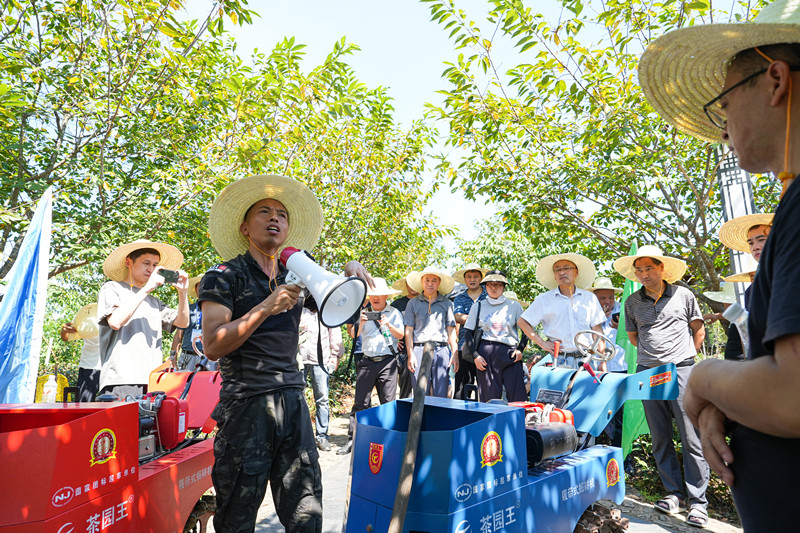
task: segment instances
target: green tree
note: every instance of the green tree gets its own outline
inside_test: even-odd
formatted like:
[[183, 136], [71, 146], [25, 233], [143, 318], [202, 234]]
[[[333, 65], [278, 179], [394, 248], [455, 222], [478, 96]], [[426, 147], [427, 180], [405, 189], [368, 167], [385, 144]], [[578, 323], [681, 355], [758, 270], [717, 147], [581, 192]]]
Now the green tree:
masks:
[[246, 1], [226, 0], [215, 3], [203, 23], [177, 21], [175, 14], [183, 2], [174, 0], [115, 2], [70, 0], [27, 3], [14, 0], [4, 3], [0, 24], [0, 165], [2, 205], [0, 212], [0, 244], [6, 252], [0, 265], [0, 277], [13, 265], [32, 211], [43, 190], [55, 185], [54, 234], [51, 276], [100, 259], [109, 248], [133, 234], [152, 237], [169, 231], [170, 213], [181, 208], [215, 176], [207, 161], [197, 160], [201, 147], [212, 143], [217, 128], [204, 103], [193, 98], [192, 80], [213, 69], [221, 54], [219, 40], [225, 19], [250, 23], [252, 12], [245, 8]]
[[444, 230], [415, 220], [429, 194], [420, 176], [424, 166], [423, 149], [430, 144], [432, 130], [418, 121], [403, 131], [393, 123], [391, 100], [384, 88], [369, 89], [357, 80], [345, 59], [358, 48], [342, 39], [322, 64], [306, 73], [300, 67], [303, 46], [287, 38], [268, 53], [257, 52], [249, 63], [238, 56], [235, 43], [225, 37], [223, 20], [249, 24], [254, 14], [243, 0], [216, 2], [204, 21], [181, 21], [177, 14], [183, 2], [113, 2], [65, 0], [33, 3], [6, 2], [0, 21], [0, 118], [2, 125], [0, 156], [0, 244], [6, 252], [0, 265], [0, 277], [12, 266], [34, 204], [47, 186], [55, 185], [54, 234], [51, 276], [88, 264], [96, 269], [112, 247], [137, 238], [159, 239], [178, 246], [187, 256], [186, 269], [195, 274], [218, 260], [206, 233], [207, 212], [217, 193], [231, 180], [250, 174], [273, 172], [290, 175], [307, 182], [319, 195], [327, 216], [322, 243], [316, 252], [323, 264], [336, 267], [357, 256], [378, 273], [391, 273], [412, 254], [422, 262]]
[[[430, 106], [433, 118], [449, 123], [448, 145], [461, 148], [465, 154], [457, 163], [443, 158], [438, 165], [442, 175], [470, 197], [485, 193], [508, 205], [503, 214], [505, 226], [523, 232], [537, 245], [555, 241], [584, 253], [599, 263], [627, 253], [630, 242], [657, 243], [669, 255], [685, 259], [691, 267], [685, 281], [697, 293], [701, 287], [716, 288], [727, 263], [727, 253], [716, 238], [722, 216], [715, 173], [718, 145], [705, 144], [678, 132], [660, 119], [646, 102], [637, 83], [636, 68], [640, 54], [651, 40], [674, 28], [700, 23], [735, 21], [752, 17], [764, 2], [733, 2], [730, 13], [710, 6], [710, 2], [657, 2], [610, 0], [600, 1], [562, 0], [559, 22], [553, 23], [519, 0], [490, 0], [485, 21], [474, 22], [451, 0], [422, 0], [430, 4], [432, 19], [451, 31], [450, 36], [463, 52], [443, 72], [447, 85], [442, 106]], [[761, 176], [755, 181], [757, 204], [770, 211], [777, 198], [777, 188], [772, 180]], [[501, 40], [511, 45], [520, 63], [509, 68], [508, 58], [497, 57], [495, 50]], [[488, 32], [479, 26], [488, 23]]]

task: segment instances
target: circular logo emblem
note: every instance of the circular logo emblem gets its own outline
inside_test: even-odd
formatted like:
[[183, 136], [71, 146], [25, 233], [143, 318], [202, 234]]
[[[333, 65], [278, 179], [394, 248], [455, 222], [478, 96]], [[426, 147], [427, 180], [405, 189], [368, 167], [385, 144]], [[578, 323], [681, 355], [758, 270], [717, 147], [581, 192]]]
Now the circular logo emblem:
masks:
[[98, 464], [102, 464], [107, 462], [116, 455], [116, 438], [114, 432], [110, 429], [105, 428], [99, 431], [92, 440], [90, 453], [91, 457], [90, 467]]
[[61, 507], [65, 505], [70, 502], [74, 495], [74, 488], [66, 486], [60, 489], [52, 496], [51, 501], [52, 505], [56, 507]]
[[502, 461], [502, 443], [498, 433], [494, 432], [489, 432], [484, 437], [481, 444], [481, 449], [482, 467], [492, 466], [498, 462]]
[[620, 479], [618, 462], [612, 458], [608, 463], [606, 469], [607, 485], [608, 487], [616, 485]]
[[455, 494], [455, 499], [459, 502], [463, 502], [467, 500], [471, 497], [472, 493], [472, 484], [464, 483], [457, 488]]

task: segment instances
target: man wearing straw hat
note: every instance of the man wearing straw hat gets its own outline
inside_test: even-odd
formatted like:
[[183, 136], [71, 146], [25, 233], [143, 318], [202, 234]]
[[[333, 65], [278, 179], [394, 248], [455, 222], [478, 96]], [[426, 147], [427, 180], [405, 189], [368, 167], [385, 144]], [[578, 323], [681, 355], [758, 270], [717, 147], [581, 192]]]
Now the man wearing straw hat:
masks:
[[[407, 365], [408, 359], [405, 343], [405, 336], [398, 341], [397, 347], [398, 357], [398, 398], [407, 398], [411, 396], [412, 388], [412, 384], [411, 373], [408, 369]], [[405, 276], [397, 280], [392, 284], [392, 288], [400, 291], [401, 296], [392, 302], [392, 306], [403, 315], [409, 301], [419, 295], [407, 284], [407, 279], [411, 272]]]
[[419, 272], [412, 272], [407, 279], [409, 286], [420, 294], [409, 302], [404, 313], [405, 339], [408, 358], [408, 368], [412, 375], [412, 383], [414, 387], [418, 378], [416, 371], [421, 362], [423, 346], [426, 342], [433, 342], [435, 346], [434, 358], [431, 365], [429, 390], [434, 397], [448, 397], [449, 381], [448, 369], [451, 365], [458, 372], [456, 325], [452, 302], [445, 296], [452, 291], [455, 283], [452, 277], [435, 267], [429, 266]]
[[646, 245], [639, 248], [635, 255], [621, 257], [614, 262], [614, 269], [628, 279], [642, 283], [642, 288], [628, 297], [625, 303], [625, 327], [631, 343], [637, 346], [637, 371], [669, 363], [676, 364], [679, 395], [677, 400], [648, 400], [642, 402], [652, 438], [652, 451], [662, 483], [668, 494], [654, 505], [656, 509], [667, 514], [679, 513], [684, 489], [681, 470], [673, 444], [673, 416], [677, 424], [682, 444], [686, 495], [688, 499], [688, 524], [699, 527], [706, 527], [708, 520], [706, 491], [710, 475], [708, 466], [703, 457], [699, 434], [692, 425], [683, 408], [683, 395], [698, 352], [705, 337], [703, 319], [694, 295], [687, 289], [672, 284], [683, 276], [687, 266], [682, 260], [666, 256], [655, 246]]
[[[596, 270], [591, 260], [579, 254], [564, 253], [546, 256], [539, 261], [536, 270], [537, 280], [549, 291], [539, 295], [518, 320], [519, 327], [535, 344], [548, 353], [555, 355], [555, 342], [560, 344], [558, 356], [556, 362], [557, 366], [572, 368], [577, 368], [578, 353], [573, 339], [579, 331], [590, 329], [602, 334], [602, 325], [605, 321], [605, 315], [596, 297], [586, 289], [594, 281]], [[533, 330], [540, 323], [546, 340]], [[600, 370], [605, 371], [605, 363], [601, 363]], [[600, 350], [604, 349], [604, 343], [600, 343]]]
[[477, 374], [476, 365], [472, 362], [463, 360], [461, 352], [465, 339], [465, 330], [464, 326], [473, 304], [486, 298], [487, 294], [480, 282], [489, 270], [481, 267], [476, 263], [469, 263], [463, 268], [455, 272], [452, 277], [455, 281], [466, 285], [466, 290], [457, 295], [453, 301], [455, 320], [459, 326], [458, 333], [458, 349], [459, 369], [455, 376], [454, 391], [454, 399], [469, 400], [465, 386], [476, 384]]
[[[270, 483], [277, 515], [287, 531], [320, 533], [322, 526], [322, 492], [318, 454], [304, 392], [305, 381], [296, 360], [301, 312], [304, 300], [299, 286], [284, 283], [288, 272], [277, 258], [284, 246], [312, 250], [322, 231], [323, 215], [320, 204], [313, 192], [301, 182], [282, 176], [253, 176], [234, 181], [223, 190], [214, 202], [209, 215], [209, 232], [213, 245], [225, 262], [211, 268], [204, 276], [199, 289], [199, 300], [202, 311], [203, 344], [207, 358], [219, 361], [222, 380], [219, 403], [212, 414], [219, 428], [214, 444], [215, 460], [212, 477], [217, 495], [217, 510], [214, 520], [215, 530], [222, 531], [254, 531], [257, 512]], [[359, 263], [351, 262], [345, 266], [345, 275], [359, 275], [372, 281]]]
[[[727, 141], [738, 156], [740, 167], [750, 172], [775, 174], [784, 188], [752, 287], [748, 323], [750, 349], [747, 362], [703, 361], [692, 375], [686, 397], [687, 412], [702, 431], [705, 457], [731, 488], [745, 531], [786, 531], [796, 524], [796, 480], [800, 475], [800, 408], [800, 357], [800, 307], [798, 303], [800, 280], [797, 258], [800, 254], [800, 187], [791, 186], [800, 166], [800, 137], [795, 133], [800, 120], [798, 101], [800, 94], [800, 7], [796, 0], [778, 0], [763, 8], [751, 23], [696, 26], [673, 31], [651, 44], [642, 59], [638, 75], [649, 102], [667, 120], [689, 134], [712, 142]], [[730, 446], [725, 439], [725, 430], [730, 428]], [[742, 401], [742, 394], [748, 392], [747, 401]]]
[[[336, 453], [341, 455], [349, 453], [352, 447], [352, 440], [356, 423], [355, 416], [357, 412], [369, 408], [372, 390], [376, 389], [380, 403], [384, 404], [397, 399], [397, 340], [404, 336], [403, 315], [391, 305], [387, 304], [388, 297], [400, 294], [399, 290], [388, 287], [384, 278], [374, 278], [375, 286], [368, 289], [369, 306], [361, 311], [356, 334], [362, 338], [363, 356], [356, 366], [356, 381], [353, 406], [350, 415], [347, 444]], [[366, 315], [371, 312], [380, 314], [380, 319], [370, 318]]]
[[108, 256], [103, 265], [104, 272], [111, 281], [104, 284], [98, 295], [98, 318], [102, 366], [100, 376], [100, 394], [110, 393], [122, 398], [130, 395], [135, 396], [146, 393], [150, 372], [162, 363], [162, 330], [169, 332], [187, 326], [189, 321], [188, 288], [188, 276], [184, 271], [178, 270], [178, 280], [174, 285], [178, 293], [178, 310], [171, 309], [150, 293], [165, 283], [165, 279], [160, 273], [161, 269], [177, 270], [183, 262], [183, 256], [178, 249], [165, 243], [138, 240], [118, 247]]
[[[622, 289], [614, 286], [610, 278], [601, 276], [596, 278], [592, 287], [587, 289], [594, 294], [601, 306], [606, 318], [605, 322], [601, 325], [603, 335], [615, 343], [615, 357], [607, 362], [607, 372], [627, 373], [628, 366], [626, 361], [624, 348], [616, 344], [617, 331], [621, 307], [615, 296], [622, 293]], [[622, 443], [622, 433], [624, 406], [617, 411], [605, 430], [610, 437], [612, 446], [621, 447]], [[630, 468], [630, 457], [625, 458], [625, 467]]]

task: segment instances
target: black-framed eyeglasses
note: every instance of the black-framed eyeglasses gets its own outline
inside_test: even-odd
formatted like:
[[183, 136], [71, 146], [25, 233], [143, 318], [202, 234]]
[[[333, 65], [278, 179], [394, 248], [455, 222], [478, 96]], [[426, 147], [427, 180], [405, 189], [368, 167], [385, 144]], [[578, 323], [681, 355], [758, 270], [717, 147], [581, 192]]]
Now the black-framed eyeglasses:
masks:
[[713, 125], [723, 130], [727, 121], [725, 111], [718, 106], [714, 108], [711, 107], [718, 103], [725, 95], [726, 95], [738, 87], [752, 80], [767, 71], [769, 67], [766, 67], [744, 78], [727, 89], [722, 92], [703, 106], [703, 110]]

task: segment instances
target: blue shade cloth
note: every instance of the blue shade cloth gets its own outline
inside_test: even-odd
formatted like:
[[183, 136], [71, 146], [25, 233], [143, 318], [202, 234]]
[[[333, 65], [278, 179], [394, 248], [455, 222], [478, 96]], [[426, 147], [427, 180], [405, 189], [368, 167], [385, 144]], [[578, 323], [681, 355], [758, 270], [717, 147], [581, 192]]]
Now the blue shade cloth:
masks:
[[41, 345], [47, 289], [52, 216], [52, 188], [48, 188], [40, 200], [14, 265], [6, 277], [6, 292], [0, 305], [0, 403], [32, 403], [34, 398]]

